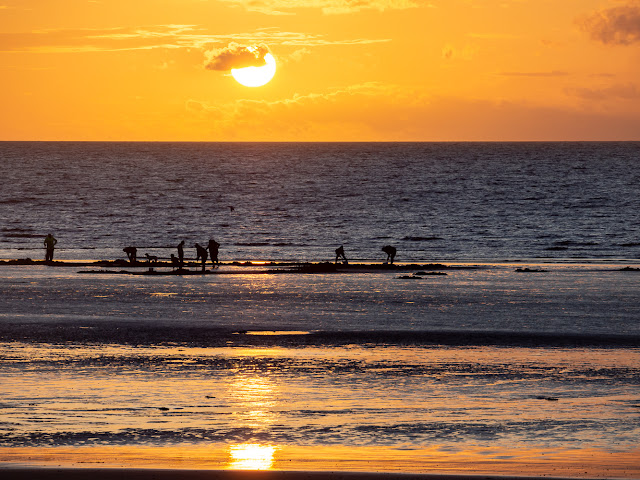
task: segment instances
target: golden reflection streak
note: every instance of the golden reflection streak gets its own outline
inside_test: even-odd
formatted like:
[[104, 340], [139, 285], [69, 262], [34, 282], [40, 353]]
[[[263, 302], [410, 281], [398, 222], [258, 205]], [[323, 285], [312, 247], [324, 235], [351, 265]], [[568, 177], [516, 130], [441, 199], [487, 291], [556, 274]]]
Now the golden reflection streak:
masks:
[[272, 468], [274, 461], [274, 457], [277, 447], [271, 445], [249, 444], [229, 445], [229, 460], [228, 469], [239, 470], [268, 470]]
[[[252, 372], [233, 375], [228, 386], [228, 392], [230, 399], [236, 404], [235, 416], [237, 424], [246, 426], [256, 429], [260, 429], [272, 424], [278, 416], [274, 411], [278, 401], [279, 387], [270, 377], [268, 372], [262, 372], [258, 374]], [[274, 457], [277, 447], [273, 445], [265, 445], [253, 443], [228, 445], [229, 462], [226, 468], [234, 470], [268, 470], [272, 468], [274, 463]], [[250, 353], [255, 357], [274, 352], [269, 349], [259, 350], [251, 349]]]
[[234, 413], [237, 422], [241, 425], [253, 428], [259, 428], [269, 426], [275, 421], [276, 415], [274, 411], [277, 401], [277, 386], [267, 377], [263, 377], [259, 375], [238, 375], [234, 377], [229, 389], [229, 397], [237, 404], [237, 409]]

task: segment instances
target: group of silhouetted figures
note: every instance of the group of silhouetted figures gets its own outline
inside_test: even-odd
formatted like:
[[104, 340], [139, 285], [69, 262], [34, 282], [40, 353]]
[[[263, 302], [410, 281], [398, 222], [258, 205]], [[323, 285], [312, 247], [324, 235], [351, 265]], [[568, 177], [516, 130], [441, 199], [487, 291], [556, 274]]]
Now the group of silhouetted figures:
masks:
[[[199, 243], [195, 243], [194, 247], [196, 250], [196, 262], [201, 261], [202, 271], [205, 271], [207, 259], [210, 258], [213, 266], [215, 266], [220, 263], [218, 257], [220, 244], [213, 239], [210, 239], [208, 243], [207, 247], [202, 247]], [[173, 268], [182, 269], [184, 268], [184, 249], [185, 241], [183, 240], [176, 247], [178, 255], [172, 254], [170, 255], [171, 263]], [[129, 246], [122, 249], [127, 256], [130, 263], [134, 263], [137, 262], [137, 247]], [[157, 257], [146, 254], [147, 260], [150, 261], [158, 261]]]
[[[202, 271], [205, 271], [207, 259], [210, 258], [211, 262], [214, 267], [220, 263], [218, 257], [220, 244], [211, 238], [205, 248], [198, 243], [193, 246], [196, 250], [196, 262], [201, 261]], [[170, 255], [171, 263], [174, 269], [184, 269], [184, 249], [185, 241], [183, 240], [177, 246], [177, 257], [173, 254]], [[58, 241], [49, 233], [45, 238], [44, 243], [46, 251], [45, 256], [45, 261], [53, 261], [54, 248]], [[382, 247], [382, 251], [387, 254], [386, 264], [393, 264], [397, 251], [395, 247], [387, 245]], [[335, 264], [341, 263], [345, 265], [349, 263], [345, 254], [344, 246], [340, 246], [335, 251]], [[131, 246], [123, 248], [130, 263], [137, 263], [137, 247]], [[145, 254], [147, 261], [158, 261], [158, 257], [147, 254]]]
[[[382, 247], [382, 251], [387, 254], [387, 258], [385, 262], [387, 264], [393, 264], [397, 251], [395, 247], [389, 245]], [[335, 264], [341, 263], [347, 266], [348, 262], [345, 253], [344, 246], [339, 246], [335, 251], [336, 256], [335, 259]]]

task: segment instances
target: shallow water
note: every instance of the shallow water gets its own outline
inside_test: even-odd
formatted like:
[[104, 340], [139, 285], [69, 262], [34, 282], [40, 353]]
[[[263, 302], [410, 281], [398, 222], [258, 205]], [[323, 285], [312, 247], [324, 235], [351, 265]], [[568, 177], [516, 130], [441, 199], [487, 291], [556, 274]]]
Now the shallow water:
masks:
[[[428, 276], [418, 279], [402, 279], [403, 274], [391, 271], [307, 275], [250, 273], [254, 269], [226, 266], [218, 270], [219, 275], [142, 277], [129, 275], [77, 274], [92, 267], [3, 266], [0, 271], [0, 326], [10, 336], [36, 336], [40, 341], [53, 340], [57, 331], [72, 335], [76, 326], [92, 327], [96, 342], [109, 342], [108, 329], [121, 323], [135, 333], [136, 328], [160, 332], [153, 341], [172, 341], [198, 341], [199, 328], [209, 329], [219, 335], [245, 330], [295, 330], [327, 332], [356, 332], [373, 335], [377, 332], [447, 332], [463, 336], [468, 332], [504, 332], [514, 338], [520, 334], [544, 334], [561, 339], [576, 334], [598, 339], [610, 335], [639, 337], [640, 333], [640, 276], [637, 271], [619, 271], [622, 265], [560, 264], [528, 265], [533, 269], [547, 270], [539, 273], [519, 273], [514, 270], [528, 266], [520, 264], [485, 264], [473, 269], [443, 270], [446, 275]], [[41, 324], [44, 334], [39, 337], [33, 323]], [[133, 332], [131, 341], [137, 342]]]
[[351, 346], [327, 348], [219, 348], [102, 346], [13, 344], [3, 359], [3, 431], [1, 446], [89, 445], [205, 443], [210, 444], [236, 444], [384, 446], [416, 448], [443, 444], [460, 448], [478, 446], [498, 448], [531, 447], [560, 448], [571, 444], [581, 448], [622, 449], [636, 446], [640, 428], [636, 421], [640, 405], [637, 395], [640, 360], [640, 349], [540, 349], [487, 347], [374, 347]]
[[199, 277], [150, 277], [76, 273], [71, 267], [2, 266], [0, 339], [3, 394], [0, 406], [0, 447], [19, 447], [211, 445], [212, 449], [232, 445], [369, 447], [467, 450], [477, 448], [547, 450], [571, 448], [615, 452], [632, 450], [640, 437], [638, 387], [640, 383], [640, 274], [618, 270], [620, 265], [544, 264], [545, 273], [516, 273], [514, 264], [484, 264], [480, 268], [446, 271], [447, 275], [409, 280], [392, 271], [326, 274], [247, 274], [243, 267], [221, 267], [222, 274]]

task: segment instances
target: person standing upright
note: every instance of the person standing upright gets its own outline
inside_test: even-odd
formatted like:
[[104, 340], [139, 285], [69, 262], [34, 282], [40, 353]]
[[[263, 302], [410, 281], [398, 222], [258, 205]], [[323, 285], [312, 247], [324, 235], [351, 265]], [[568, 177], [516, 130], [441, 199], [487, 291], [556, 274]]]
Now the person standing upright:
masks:
[[44, 245], [46, 250], [45, 255], [45, 261], [53, 261], [54, 251], [55, 246], [57, 243], [57, 238], [56, 240], [50, 232], [45, 238], [44, 241]]
[[182, 269], [184, 265], [184, 247], [185, 241], [183, 240], [178, 244], [177, 248], [178, 254], [178, 269]]
[[220, 244], [213, 239], [210, 239], [208, 243], [208, 247], [209, 256], [211, 260], [214, 267], [215, 267], [215, 265], [220, 263], [218, 259], [218, 256]]

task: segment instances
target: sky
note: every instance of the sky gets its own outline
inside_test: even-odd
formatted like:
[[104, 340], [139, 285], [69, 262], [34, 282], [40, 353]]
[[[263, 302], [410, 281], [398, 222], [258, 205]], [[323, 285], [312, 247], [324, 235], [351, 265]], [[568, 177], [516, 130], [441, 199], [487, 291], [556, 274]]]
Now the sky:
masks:
[[[0, 140], [197, 141], [451, 141], [640, 140], [640, 0], [90, 0], [0, 0]], [[263, 65], [267, 52], [275, 58], [277, 69], [272, 81], [261, 87], [244, 87], [231, 76], [229, 69]]]

